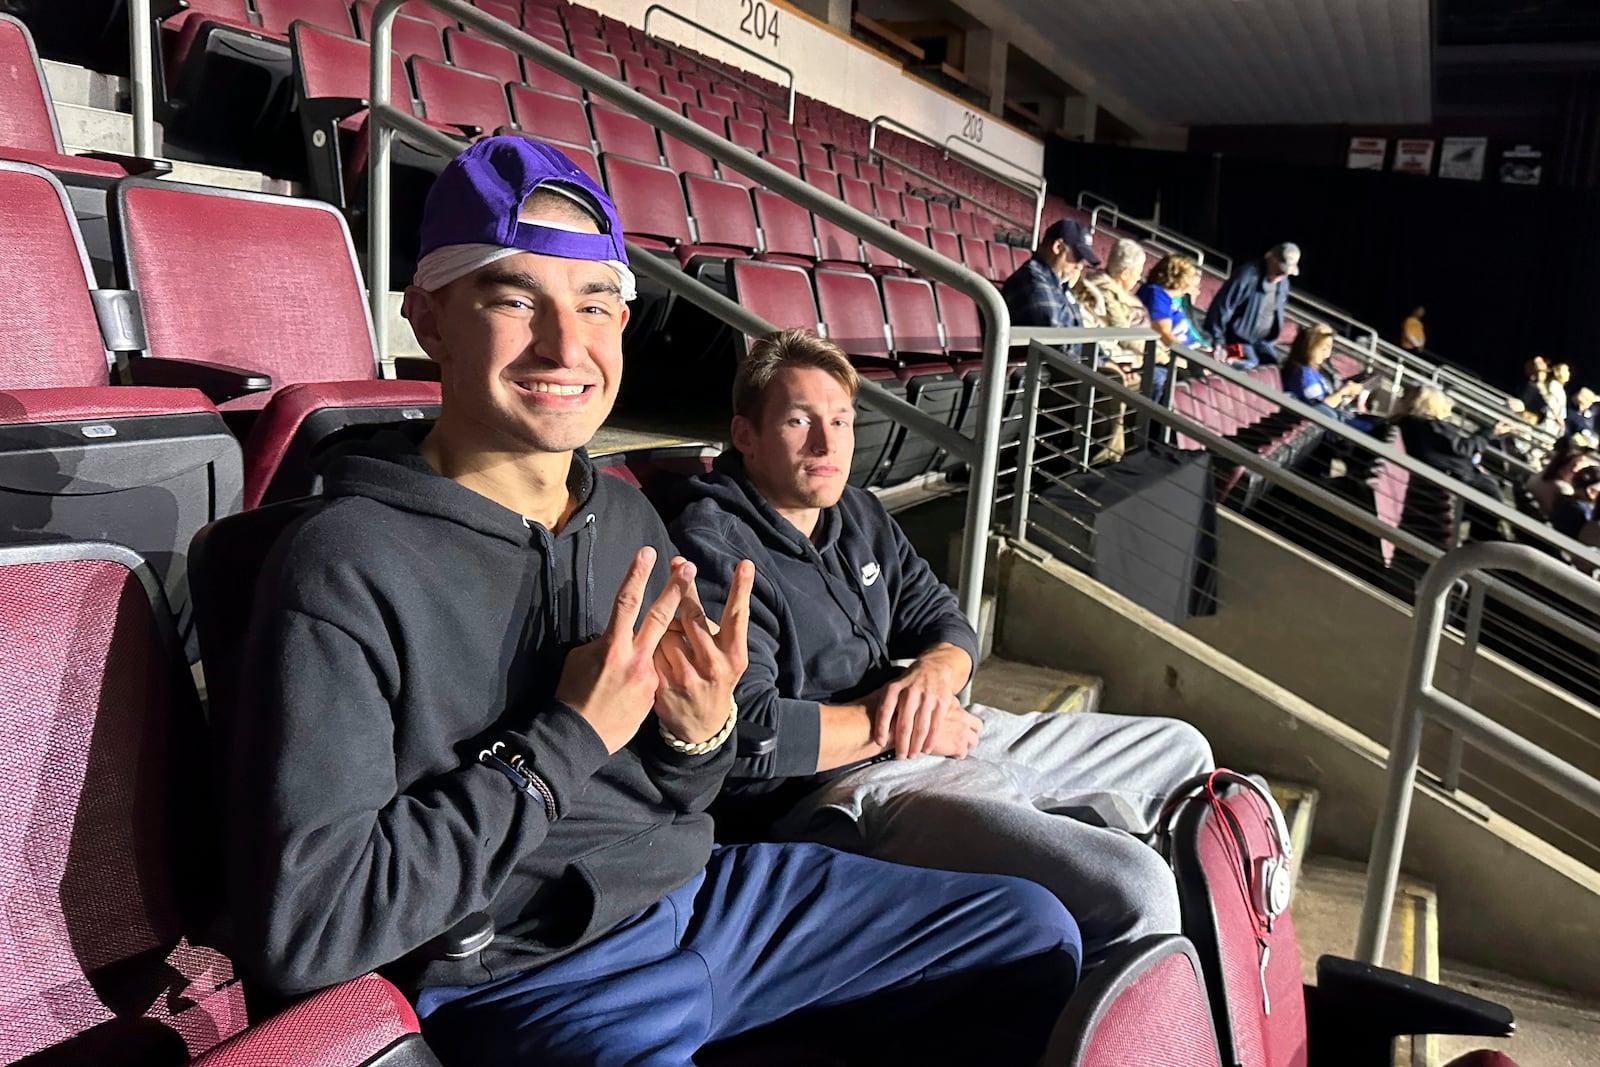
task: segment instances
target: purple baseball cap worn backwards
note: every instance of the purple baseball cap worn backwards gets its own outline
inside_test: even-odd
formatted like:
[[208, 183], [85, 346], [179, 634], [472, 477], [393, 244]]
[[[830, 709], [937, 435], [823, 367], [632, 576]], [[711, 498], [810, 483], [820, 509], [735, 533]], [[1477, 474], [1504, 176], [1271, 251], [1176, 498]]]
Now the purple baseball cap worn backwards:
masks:
[[[617, 272], [624, 301], [636, 296], [636, 282], [628, 265], [621, 224], [613, 202], [602, 188], [564, 154], [545, 144], [512, 135], [482, 139], [452, 160], [436, 180], [426, 200], [421, 227], [421, 246], [414, 284], [432, 292], [494, 261], [524, 252], [605, 263]], [[540, 189], [565, 195], [592, 217], [601, 230], [597, 235], [552, 221], [524, 222], [518, 218], [529, 195]]]

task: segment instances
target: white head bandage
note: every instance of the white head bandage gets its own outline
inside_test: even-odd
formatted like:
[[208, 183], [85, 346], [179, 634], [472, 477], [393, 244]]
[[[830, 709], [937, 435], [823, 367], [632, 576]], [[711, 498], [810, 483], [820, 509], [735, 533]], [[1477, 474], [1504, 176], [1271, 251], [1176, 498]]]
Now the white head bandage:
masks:
[[[459, 244], [440, 247], [422, 257], [416, 268], [412, 283], [425, 291], [435, 291], [483, 267], [502, 259], [523, 253], [523, 249], [487, 244]], [[633, 301], [637, 295], [636, 277], [627, 265], [617, 260], [603, 260], [617, 275], [623, 301]], [[521, 224], [575, 233], [590, 232], [579, 227], [541, 219]]]

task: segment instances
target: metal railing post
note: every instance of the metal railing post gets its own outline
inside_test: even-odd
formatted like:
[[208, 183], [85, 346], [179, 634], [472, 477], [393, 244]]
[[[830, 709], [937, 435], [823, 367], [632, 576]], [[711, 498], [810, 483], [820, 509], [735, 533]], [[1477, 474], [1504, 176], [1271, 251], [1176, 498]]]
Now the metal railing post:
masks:
[[[1469, 703], [1471, 699], [1474, 671], [1481, 636], [1486, 594], [1485, 583], [1475, 578], [1469, 578], [1469, 596], [1462, 643], [1462, 662], [1457, 674], [1456, 697], [1464, 703]], [[1464, 751], [1464, 741], [1459, 731], [1450, 730], [1446, 763], [1441, 779], [1443, 787], [1450, 792], [1458, 791]]]
[[388, 57], [392, 48], [393, 20], [402, 0], [380, 0], [372, 15], [370, 34], [369, 156], [368, 163], [368, 251], [367, 277], [375, 338], [379, 359], [386, 358], [388, 351], [387, 297], [390, 283], [391, 162], [394, 131], [384, 119], [391, 102], [392, 65]]
[[154, 120], [153, 27], [150, 0], [128, 0], [128, 15], [130, 30], [130, 82], [133, 123], [134, 155], [148, 159], [157, 157], [158, 151], [155, 141]]

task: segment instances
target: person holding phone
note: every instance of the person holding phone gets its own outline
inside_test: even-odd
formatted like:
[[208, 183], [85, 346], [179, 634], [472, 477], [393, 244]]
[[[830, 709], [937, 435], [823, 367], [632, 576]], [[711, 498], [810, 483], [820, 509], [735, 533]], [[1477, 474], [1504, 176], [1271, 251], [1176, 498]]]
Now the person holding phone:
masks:
[[1336, 381], [1330, 364], [1335, 335], [1331, 328], [1323, 324], [1315, 324], [1301, 329], [1292, 344], [1290, 354], [1279, 371], [1284, 391], [1328, 416], [1367, 433], [1376, 433], [1388, 426], [1386, 420], [1357, 410], [1367, 376], [1361, 376], [1342, 383]]

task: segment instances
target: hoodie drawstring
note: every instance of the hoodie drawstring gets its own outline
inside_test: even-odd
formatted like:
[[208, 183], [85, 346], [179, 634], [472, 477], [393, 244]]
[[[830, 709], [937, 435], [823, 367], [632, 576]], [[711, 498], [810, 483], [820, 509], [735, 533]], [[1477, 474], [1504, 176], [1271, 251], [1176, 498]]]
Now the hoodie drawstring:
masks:
[[548, 626], [551, 634], [559, 639], [560, 631], [557, 603], [558, 599], [554, 561], [555, 547], [553, 537], [544, 526], [524, 518], [524, 522], [533, 530], [537, 531], [541, 549], [542, 577], [546, 595], [544, 599]]
[[587, 534], [585, 538], [585, 573], [584, 620], [585, 628], [582, 633], [587, 640], [596, 634], [594, 611], [595, 581], [593, 564], [597, 539], [597, 526], [595, 513], [587, 513], [584, 524]]

